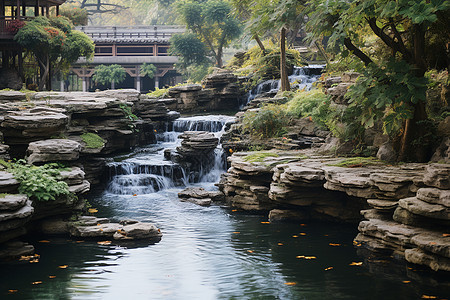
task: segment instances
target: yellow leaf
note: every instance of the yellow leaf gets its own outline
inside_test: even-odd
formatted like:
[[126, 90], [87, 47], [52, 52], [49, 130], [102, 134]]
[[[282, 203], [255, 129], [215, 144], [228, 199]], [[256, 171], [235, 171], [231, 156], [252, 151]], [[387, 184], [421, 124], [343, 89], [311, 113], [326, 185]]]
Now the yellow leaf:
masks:
[[294, 235], [291, 237], [295, 238], [298, 238], [298, 235]]
[[94, 208], [92, 208], [88, 209], [88, 212], [91, 213], [97, 213], [98, 211], [98, 210]]
[[303, 233], [298, 233], [302, 236], [305, 236], [307, 234], [305, 233], [301, 232]]
[[316, 259], [316, 257], [314, 256], [305, 256], [305, 259], [309, 260], [314, 259]]
[[49, 278], [52, 279], [56, 278], [56, 276], [52, 275], [50, 275]]
[[7, 293], [12, 293], [10, 294], [15, 293], [16, 293], [19, 291], [15, 289], [11, 289], [7, 291], [9, 292]]
[[282, 243], [278, 243], [279, 246], [282, 246], [284, 244]]
[[42, 284], [42, 281], [36, 281], [31, 283], [34, 285]]
[[239, 234], [241, 232], [233, 232], [233, 234]]
[[42, 240], [38, 242], [42, 243], [50, 243], [50, 241], [46, 240]]
[[436, 242], [429, 242], [430, 245], [436, 245]]
[[100, 241], [98, 242], [97, 243], [97, 244], [102, 245], [111, 245], [112, 242], [110, 241]]
[[324, 269], [325, 271], [332, 270], [334, 268], [332, 267], [328, 267]]
[[40, 261], [37, 259], [32, 259], [34, 260], [30, 260], [29, 263], [37, 263]]
[[247, 250], [247, 252], [252, 253], [254, 252], [251, 250]]
[[261, 224], [270, 224], [270, 222], [261, 222]]
[[305, 258], [305, 256], [296, 256], [296, 258], [301, 259], [301, 258]]
[[402, 283], [409, 284], [407, 283], [411, 283], [411, 281], [402, 281]]
[[352, 266], [360, 266], [364, 263], [362, 262], [353, 262], [348, 265]]
[[68, 265], [61, 265], [59, 266], [58, 267], [58, 268], [63, 269], [64, 269], [68, 268]]
[[341, 244], [335, 243], [329, 243], [330, 246], [341, 246]]
[[422, 297], [420, 298], [425, 299], [437, 299], [437, 297], [436, 296], [422, 295]]
[[450, 234], [448, 233], [443, 233], [442, 236], [445, 237], [450, 237]]
[[85, 241], [82, 240], [78, 240], [80, 241], [76, 241], [76, 243], [81, 243]]
[[290, 286], [296, 285], [298, 283], [294, 282], [286, 282], [283, 284]]
[[238, 209], [233, 209], [232, 212], [236, 212], [237, 210]]
[[137, 196], [137, 194], [133, 194], [133, 196]]
[[301, 226], [303, 227], [308, 225], [304, 224], [300, 224], [300, 226]]

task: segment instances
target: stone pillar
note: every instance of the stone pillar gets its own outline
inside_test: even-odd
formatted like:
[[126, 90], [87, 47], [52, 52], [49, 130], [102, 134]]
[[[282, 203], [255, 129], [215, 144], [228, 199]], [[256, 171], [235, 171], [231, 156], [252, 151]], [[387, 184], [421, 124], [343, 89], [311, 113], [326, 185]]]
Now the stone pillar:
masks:
[[88, 81], [87, 83], [88, 77], [83, 77], [82, 80], [83, 80], [82, 83], [82, 90], [83, 92], [87, 92], [87, 87]]
[[140, 93], [141, 89], [141, 77], [139, 76], [137, 76], [135, 80], [136, 80], [136, 85], [135, 83], [136, 91], [137, 89]]
[[159, 79], [161, 79], [157, 76], [154, 77], [155, 83], [155, 89], [158, 88], [159, 88]]
[[60, 87], [60, 91], [63, 92], [65, 91], [64, 82], [64, 80], [62, 76], [61, 75]]

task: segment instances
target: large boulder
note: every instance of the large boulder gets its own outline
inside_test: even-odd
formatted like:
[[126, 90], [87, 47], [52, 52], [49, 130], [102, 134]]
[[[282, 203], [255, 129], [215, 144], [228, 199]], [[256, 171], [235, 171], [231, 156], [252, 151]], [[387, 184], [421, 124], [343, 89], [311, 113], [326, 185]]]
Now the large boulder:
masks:
[[17, 71], [13, 69], [10, 69], [0, 68], [0, 90], [3, 89], [10, 88], [8, 89], [20, 90], [23, 86], [23, 81], [21, 77]]
[[48, 140], [42, 140], [30, 143], [27, 151], [28, 153], [27, 161], [29, 164], [40, 163], [52, 162], [59, 161], [74, 161], [78, 159], [80, 154], [81, 148], [81, 144], [75, 141], [67, 139], [50, 139]]

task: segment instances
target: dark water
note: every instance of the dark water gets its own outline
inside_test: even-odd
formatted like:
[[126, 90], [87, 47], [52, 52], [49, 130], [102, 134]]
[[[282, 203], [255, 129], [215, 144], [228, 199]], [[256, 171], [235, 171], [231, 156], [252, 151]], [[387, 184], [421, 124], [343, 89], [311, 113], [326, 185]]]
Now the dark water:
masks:
[[[225, 299], [420, 299], [422, 295], [433, 296], [442, 299], [449, 296], [448, 279], [414, 269], [408, 266], [359, 255], [351, 242], [357, 233], [356, 226], [315, 222], [311, 223], [267, 224], [266, 217], [246, 214], [216, 205], [205, 207], [179, 201], [177, 194], [182, 188], [175, 186], [170, 176], [174, 176], [176, 167], [162, 158], [163, 148], [173, 148], [180, 142], [176, 140], [177, 132], [163, 134], [160, 143], [138, 151], [131, 156], [111, 165], [114, 176], [105, 189], [91, 195], [90, 202], [98, 211], [98, 217], [109, 217], [117, 221], [125, 218], [153, 222], [163, 231], [163, 239], [157, 244], [100, 245], [91, 241], [74, 241], [66, 239], [47, 238], [48, 242], [36, 240], [34, 244], [41, 260], [37, 263], [21, 262], [0, 265], [0, 299]], [[220, 163], [207, 174], [203, 174], [201, 186], [212, 190], [220, 172]], [[143, 185], [149, 175], [157, 181], [157, 188], [147, 188]], [[164, 169], [163, 175], [150, 174], [148, 170]], [[140, 192], [133, 196], [133, 188]], [[362, 262], [362, 265], [349, 265]]]

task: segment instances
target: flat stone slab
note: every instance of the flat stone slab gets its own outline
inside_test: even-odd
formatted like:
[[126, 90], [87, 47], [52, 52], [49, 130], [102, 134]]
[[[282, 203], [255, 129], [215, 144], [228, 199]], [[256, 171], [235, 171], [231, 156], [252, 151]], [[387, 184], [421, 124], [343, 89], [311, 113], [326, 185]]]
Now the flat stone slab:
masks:
[[116, 240], [135, 240], [150, 239], [161, 238], [162, 234], [160, 230], [155, 225], [150, 223], [140, 222], [128, 225], [124, 225], [121, 229], [114, 233], [113, 238]]
[[417, 248], [409, 249], [405, 250], [405, 259], [409, 262], [414, 264], [427, 266], [435, 271], [450, 271], [450, 259], [436, 255], [433, 255], [422, 250]]
[[420, 188], [417, 192], [417, 193], [416, 197], [420, 200], [431, 204], [438, 204], [442, 205], [446, 207], [450, 207], [450, 191], [448, 190], [443, 190], [435, 188]]
[[5, 116], [5, 118], [1, 125], [1, 126], [6, 128], [25, 129], [34, 129], [51, 128], [63, 126], [68, 123], [68, 116], [62, 113], [51, 112], [47, 111], [39, 111], [35, 112], [23, 111], [13, 112]]
[[19, 183], [14, 177], [14, 175], [8, 172], [2, 171], [0, 171], [0, 191], [2, 192], [6, 191], [6, 192], [14, 190], [18, 187]]
[[31, 201], [27, 201], [24, 206], [14, 211], [0, 211], [0, 222], [2, 222], [15, 219], [23, 219], [27, 218], [33, 214], [34, 210], [34, 209], [31, 205]]
[[408, 198], [399, 200], [399, 206], [411, 212], [411, 213], [435, 219], [448, 220], [450, 219], [450, 211], [447, 207], [437, 204], [431, 204], [420, 200], [415, 197]]
[[188, 202], [201, 206], [210, 206], [212, 201], [210, 198], [205, 198], [201, 199], [195, 198], [181, 198], [180, 201], [184, 202]]
[[71, 167], [73, 168], [69, 171], [61, 171], [60, 173], [61, 179], [67, 183], [69, 185], [73, 185], [82, 184], [84, 180], [85, 174], [85, 172], [78, 167]]
[[415, 236], [410, 240], [421, 249], [432, 253], [440, 255], [444, 257], [450, 258], [450, 236], [445, 235], [441, 232], [433, 232], [429, 231]]
[[10, 211], [11, 210], [16, 210], [24, 206], [28, 200], [28, 198], [26, 195], [16, 194], [8, 194], [4, 197], [0, 199], [0, 211], [6, 210]]
[[430, 164], [426, 166], [426, 168], [423, 180], [426, 185], [442, 189], [450, 189], [450, 164], [440, 164], [436, 163], [434, 164]]
[[394, 201], [375, 199], [368, 199], [367, 201], [370, 206], [378, 210], [390, 210], [395, 209], [398, 205], [398, 201]]
[[75, 141], [67, 139], [50, 139], [46, 140], [42, 140], [30, 143], [27, 151], [28, 153], [27, 162], [31, 164], [39, 162], [64, 161], [73, 161], [78, 159], [80, 154], [81, 148], [81, 144]]

